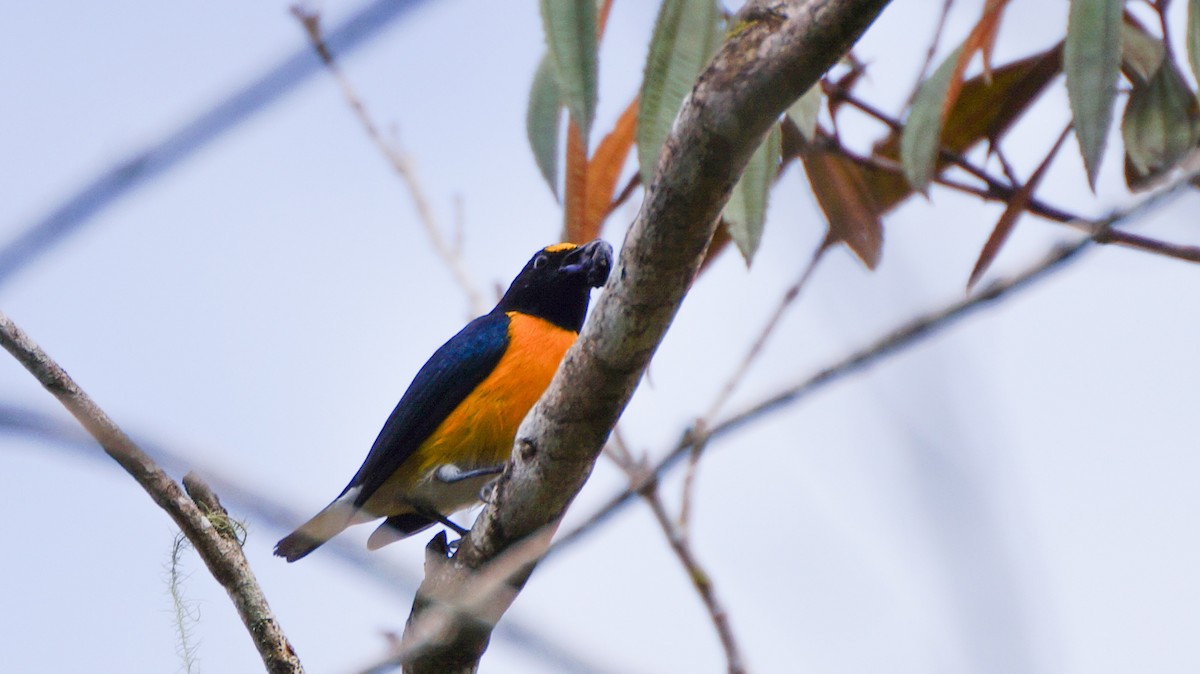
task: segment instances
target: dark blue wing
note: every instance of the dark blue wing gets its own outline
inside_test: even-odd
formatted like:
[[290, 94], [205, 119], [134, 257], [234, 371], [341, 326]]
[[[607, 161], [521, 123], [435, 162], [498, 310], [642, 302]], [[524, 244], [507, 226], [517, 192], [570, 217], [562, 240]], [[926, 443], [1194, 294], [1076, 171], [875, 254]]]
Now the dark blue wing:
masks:
[[356, 486], [363, 487], [355, 499], [355, 506], [360, 507], [413, 453], [451, 412], [491, 373], [507, 349], [509, 317], [503, 312], [494, 312], [475, 319], [437, 350], [420, 370], [387, 420], [364, 462], [343, 493]]

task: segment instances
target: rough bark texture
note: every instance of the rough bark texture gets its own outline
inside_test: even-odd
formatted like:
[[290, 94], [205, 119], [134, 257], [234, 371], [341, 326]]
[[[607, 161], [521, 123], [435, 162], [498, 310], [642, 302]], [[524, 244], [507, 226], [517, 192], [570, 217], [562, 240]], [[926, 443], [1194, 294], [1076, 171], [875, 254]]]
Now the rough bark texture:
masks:
[[[656, 172], [607, 286], [575, 346], [568, 353], [551, 386], [520, 427], [511, 462], [498, 481], [487, 506], [452, 559], [431, 545], [425, 573], [399, 655], [409, 673], [475, 672], [494, 623], [511, 602], [544, 546], [513, 545], [533, 537], [544, 542], [583, 484], [616, 421], [626, 405], [694, 278], [725, 202], [757, 144], [786, 108], [843, 55], [887, 4], [888, 0], [777, 0], [751, 2], [733, 19], [726, 42], [703, 73], [681, 110], [661, 154]], [[515, 577], [498, 584], [492, 569], [478, 571], [500, 557]]]

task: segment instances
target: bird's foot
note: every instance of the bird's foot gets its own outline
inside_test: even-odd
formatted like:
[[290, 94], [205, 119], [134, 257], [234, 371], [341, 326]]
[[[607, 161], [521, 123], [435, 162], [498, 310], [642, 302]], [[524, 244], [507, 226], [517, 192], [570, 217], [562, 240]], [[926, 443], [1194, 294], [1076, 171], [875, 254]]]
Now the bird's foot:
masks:
[[442, 482], [451, 484], [478, 477], [492, 475], [496, 475], [502, 472], [504, 468], [504, 464], [469, 470], [463, 470], [453, 464], [445, 464], [437, 468], [434, 474], [435, 478]]

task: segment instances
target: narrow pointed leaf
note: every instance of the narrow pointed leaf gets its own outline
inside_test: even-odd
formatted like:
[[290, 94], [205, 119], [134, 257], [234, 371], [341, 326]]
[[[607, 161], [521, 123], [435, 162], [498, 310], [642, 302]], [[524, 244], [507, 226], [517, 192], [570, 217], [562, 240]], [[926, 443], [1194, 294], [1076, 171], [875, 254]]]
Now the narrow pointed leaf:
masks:
[[984, 247], [970, 275], [967, 286], [968, 291], [974, 286], [990, 266], [1011, 233], [1020, 217], [1024, 212], [1050, 164], [1069, 134], [1069, 126], [1063, 132], [1029, 180], [1010, 198], [1006, 207]]
[[603, 38], [607, 22], [612, 6], [612, 0], [597, 0], [597, 39], [599, 40]]
[[787, 116], [794, 122], [805, 139], [809, 141], [813, 140], [818, 122], [820, 108], [823, 98], [823, 93], [819, 82], [811, 87], [787, 110]]
[[[990, 84], [982, 75], [966, 81], [944, 124], [941, 140], [942, 146], [953, 152], [965, 152], [983, 140], [998, 143], [1008, 130], [1039, 97], [1061, 71], [1062, 50], [1061, 45], [994, 69]], [[903, 176], [865, 163], [862, 167], [882, 215], [911, 195], [911, 187]], [[900, 155], [900, 134], [892, 133], [875, 147], [874, 155], [897, 162]], [[935, 164], [935, 176], [947, 163], [940, 157]]]
[[1073, 117], [1076, 134], [1090, 184], [1093, 188], [1102, 159], [1112, 118], [1117, 88], [1117, 78], [1121, 63], [1122, 10], [1124, 0], [1071, 0], [1064, 54], [1064, 64], [1069, 102]]
[[618, 179], [634, 142], [638, 105], [636, 97], [621, 115], [614, 128], [600, 143], [588, 164], [586, 196], [582, 226], [576, 240], [580, 242], [589, 241], [598, 236], [602, 224], [612, 202]]
[[568, 123], [566, 146], [566, 154], [563, 240], [582, 244], [580, 237], [582, 230], [587, 199], [588, 165], [585, 142], [577, 124], [572, 119]]
[[1127, 181], [1131, 189], [1137, 190], [1146, 187], [1158, 177], [1170, 171], [1200, 142], [1200, 106], [1174, 62], [1164, 58], [1157, 73], [1143, 86], [1135, 86], [1128, 99], [1122, 119], [1121, 129], [1127, 155]]
[[934, 169], [940, 145], [943, 122], [942, 112], [952, 77], [962, 50], [961, 46], [950, 54], [928, 79], [919, 88], [904, 126], [900, 142], [900, 158], [906, 177], [914, 189], [923, 193], [927, 191], [928, 185], [934, 175]]
[[560, 125], [562, 107], [559, 88], [548, 56], [542, 59], [536, 71], [530, 93], [526, 119], [527, 136], [538, 168], [557, 200], [559, 196], [557, 183]]
[[780, 131], [776, 125], [752, 155], [723, 212], [731, 236], [749, 265], [754, 257], [761, 239], [770, 189], [777, 174], [780, 155]]
[[541, 0], [540, 5], [546, 39], [550, 57], [563, 100], [570, 112], [571, 118], [580, 127], [584, 140], [588, 137], [595, 110], [597, 95], [597, 9], [595, 0]]
[[640, 97], [640, 109], [637, 125], [638, 160], [644, 184], [650, 184], [660, 151], [683, 100], [691, 90], [697, 77], [718, 46], [721, 14], [717, 0], [664, 0], [660, 8], [649, 50]]
[[[982, 140], [999, 141], [1011, 126], [1033, 103], [1061, 71], [1062, 61], [1060, 45], [1045, 51], [994, 69], [990, 83], [981, 75], [965, 81], [956, 101], [943, 125], [941, 144], [953, 152], [965, 152]], [[893, 133], [878, 144], [874, 153], [894, 160], [899, 160], [899, 135]]]
[[1200, 82], [1200, 0], [1189, 0], [1188, 4], [1186, 38], [1187, 52], [1193, 76]]
[[815, 198], [828, 222], [827, 244], [844, 243], [872, 271], [880, 260], [883, 237], [881, 210], [874, 196], [868, 172], [859, 164], [835, 147], [802, 154], [803, 165]]
[[964, 42], [949, 82], [949, 86], [942, 105], [943, 119], [956, 100], [963, 84], [964, 74], [975, 53], [981, 53], [984, 67], [984, 81], [991, 81], [991, 56], [1001, 19], [1008, 0], [986, 0], [982, 15]]
[[1121, 60], [1121, 71], [1133, 86], [1145, 86], [1157, 72], [1165, 55], [1165, 46], [1161, 39], [1151, 34], [1132, 16], [1126, 15], [1122, 25]]

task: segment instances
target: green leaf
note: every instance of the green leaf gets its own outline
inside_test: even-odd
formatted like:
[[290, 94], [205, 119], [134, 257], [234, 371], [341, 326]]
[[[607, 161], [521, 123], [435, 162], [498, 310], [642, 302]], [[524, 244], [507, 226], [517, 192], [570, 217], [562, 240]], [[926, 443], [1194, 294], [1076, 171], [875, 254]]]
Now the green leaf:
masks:
[[580, 129], [584, 139], [588, 137], [594, 116], [597, 98], [597, 9], [595, 0], [541, 0], [540, 4], [549, 55], [562, 97], [573, 119]]
[[934, 173], [941, 137], [944, 103], [962, 48], [953, 51], [920, 87], [914, 99], [902, 133], [900, 145], [900, 156], [905, 175], [911, 185], [918, 191], [925, 193]]
[[1139, 23], [1131, 17], [1126, 17], [1122, 24], [1121, 63], [1121, 71], [1133, 86], [1145, 86], [1158, 70], [1165, 55], [1165, 46], [1161, 39], [1152, 35]]
[[730, 234], [749, 265], [752, 260], [761, 240], [770, 189], [777, 174], [781, 151], [781, 136], [779, 128], [776, 124], [752, 155], [732, 193], [723, 213]]
[[1067, 35], [1064, 48], [1064, 68], [1070, 105], [1076, 133], [1089, 182], [1093, 189], [1104, 152], [1117, 92], [1117, 78], [1121, 63], [1122, 19], [1123, 0], [1070, 0]]
[[660, 8], [648, 54], [640, 97], [637, 135], [638, 157], [643, 183], [647, 185], [651, 182], [659, 153], [682, 103], [702, 69], [719, 45], [721, 13], [718, 0], [664, 0]]
[[1158, 71], [1145, 86], [1135, 86], [1128, 99], [1122, 119], [1121, 129], [1127, 156], [1127, 180], [1131, 189], [1144, 188], [1151, 181], [1169, 171], [1200, 142], [1200, 106], [1174, 62], [1164, 58]]
[[1188, 6], [1186, 38], [1187, 51], [1191, 69], [1194, 77], [1200, 82], [1200, 0], [1189, 0]]
[[796, 125], [806, 140], [810, 141], [814, 138], [818, 121], [821, 103], [823, 99], [823, 93], [819, 82], [815, 84], [790, 106], [786, 114]]
[[557, 183], [561, 112], [563, 108], [559, 87], [548, 55], [543, 57], [536, 71], [530, 91], [526, 122], [527, 136], [538, 167], [555, 197], [559, 198]]

